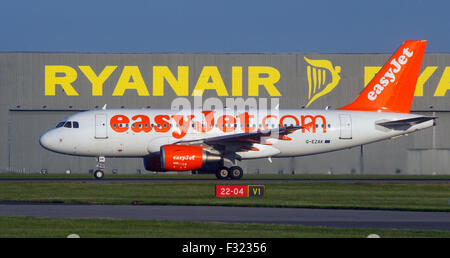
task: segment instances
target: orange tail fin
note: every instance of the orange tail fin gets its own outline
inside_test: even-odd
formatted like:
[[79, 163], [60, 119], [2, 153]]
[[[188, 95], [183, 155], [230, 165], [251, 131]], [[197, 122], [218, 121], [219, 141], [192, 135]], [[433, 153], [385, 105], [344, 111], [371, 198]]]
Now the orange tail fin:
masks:
[[390, 112], [409, 113], [410, 111], [416, 85], [420, 70], [421, 65], [427, 41], [405, 41], [402, 45], [376, 75], [356, 99], [350, 104], [340, 108], [338, 110], [372, 111], [381, 112]]

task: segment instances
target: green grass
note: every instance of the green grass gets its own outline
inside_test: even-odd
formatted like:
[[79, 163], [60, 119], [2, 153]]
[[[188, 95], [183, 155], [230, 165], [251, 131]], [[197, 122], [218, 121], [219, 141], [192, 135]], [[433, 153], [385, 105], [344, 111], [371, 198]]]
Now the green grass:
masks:
[[377, 234], [383, 238], [427, 237], [450, 238], [450, 232], [442, 231], [407, 230], [361, 229], [345, 229], [318, 227], [308, 227], [293, 225], [276, 225], [254, 224], [227, 223], [205, 222], [183, 222], [111, 219], [57, 219], [22, 217], [0, 217], [0, 238], [12, 237], [17, 238], [44, 238], [48, 237], [57, 238], [64, 238], [71, 234], [78, 234], [81, 238], [112, 237], [125, 238], [129, 237], [172, 238], [266, 238], [364, 238], [371, 234]]
[[[179, 182], [153, 182], [135, 183], [111, 182], [104, 184], [94, 184], [89, 181], [73, 182], [11, 182], [5, 181], [0, 183], [0, 201], [51, 202], [100, 204], [130, 204], [134, 201], [149, 205], [213, 205], [236, 206], [339, 208], [439, 211], [450, 211], [450, 183], [444, 182], [410, 182], [406, 183], [388, 182], [339, 183], [335, 182], [300, 182], [266, 183], [266, 195], [262, 198], [215, 198], [214, 193], [216, 182], [205, 181]], [[243, 238], [267, 238], [282, 237], [293, 238], [300, 237], [317, 238], [352, 237], [363, 238], [370, 234], [377, 234], [383, 237], [398, 238], [409, 237], [450, 237], [450, 232], [442, 231], [363, 229], [344, 229], [320, 227], [308, 227], [292, 225], [280, 225], [224, 223], [153, 221], [113, 219], [54, 219], [23, 217], [0, 217], [0, 237], [50, 237], [63, 238], [72, 233], [79, 234], [82, 238], [93, 237], [155, 237], [206, 238], [210, 237]], [[179, 178], [179, 175], [146, 175], [146, 178], [159, 178], [164, 179]], [[209, 175], [183, 175], [187, 178], [214, 178]], [[223, 181], [224, 184], [251, 184], [251, 182]], [[283, 179], [288, 176], [270, 175], [272, 179]], [[60, 179], [73, 176], [60, 175]], [[133, 179], [133, 176], [125, 177], [115, 177]]]
[[[401, 183], [390, 182], [386, 183], [369, 182], [359, 183], [347, 183], [325, 182], [314, 183], [302, 182], [266, 183], [266, 195], [262, 198], [218, 198], [214, 196], [216, 182], [183, 182], [167, 183], [163, 182], [151, 183], [118, 183], [97, 184], [78, 182], [1, 182], [0, 187], [0, 201], [49, 202], [98, 204], [129, 204], [133, 201], [140, 201], [141, 204], [154, 205], [211, 205], [234, 206], [285, 207], [303, 207], [326, 208], [406, 210], [439, 211], [450, 211], [450, 183], [421, 183], [417, 182]], [[239, 183], [232, 181], [224, 181], [224, 183]], [[251, 184], [249, 181], [244, 184]]]

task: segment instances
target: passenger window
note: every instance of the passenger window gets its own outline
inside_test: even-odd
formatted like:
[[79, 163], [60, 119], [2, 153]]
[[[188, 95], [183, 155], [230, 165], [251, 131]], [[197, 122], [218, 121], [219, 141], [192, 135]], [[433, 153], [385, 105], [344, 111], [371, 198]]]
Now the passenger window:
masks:
[[71, 121], [69, 121], [65, 123], [64, 127], [68, 128], [72, 128], [72, 125]]
[[79, 128], [79, 123], [75, 121], [73, 123], [73, 128]]

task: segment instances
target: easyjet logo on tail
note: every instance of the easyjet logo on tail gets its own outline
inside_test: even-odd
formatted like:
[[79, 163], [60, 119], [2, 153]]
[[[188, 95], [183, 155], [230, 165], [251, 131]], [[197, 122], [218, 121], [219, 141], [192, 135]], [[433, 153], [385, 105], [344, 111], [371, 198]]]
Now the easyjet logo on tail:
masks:
[[396, 82], [396, 74], [398, 74], [406, 63], [408, 62], [408, 58], [410, 58], [413, 56], [413, 52], [410, 52], [408, 48], [403, 48], [403, 53], [398, 59], [394, 58], [393, 58], [391, 62], [390, 61], [391, 66], [388, 70], [384, 75], [384, 76], [380, 78], [379, 83], [378, 83], [373, 86], [373, 90], [369, 91], [368, 96], [368, 100], [373, 101], [376, 99], [378, 95], [382, 93], [382, 91], [392, 83]]

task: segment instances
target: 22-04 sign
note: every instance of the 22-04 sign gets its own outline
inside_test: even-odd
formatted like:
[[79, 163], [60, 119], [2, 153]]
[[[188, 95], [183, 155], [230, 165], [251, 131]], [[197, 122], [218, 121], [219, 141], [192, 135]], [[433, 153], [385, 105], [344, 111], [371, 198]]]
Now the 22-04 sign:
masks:
[[265, 190], [265, 186], [263, 185], [216, 185], [216, 197], [263, 197], [264, 195]]

